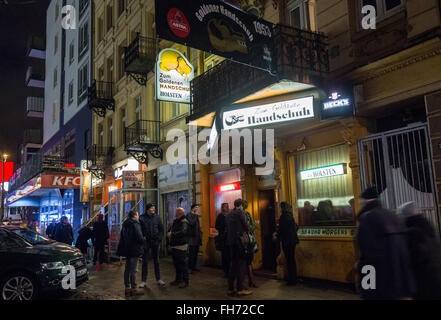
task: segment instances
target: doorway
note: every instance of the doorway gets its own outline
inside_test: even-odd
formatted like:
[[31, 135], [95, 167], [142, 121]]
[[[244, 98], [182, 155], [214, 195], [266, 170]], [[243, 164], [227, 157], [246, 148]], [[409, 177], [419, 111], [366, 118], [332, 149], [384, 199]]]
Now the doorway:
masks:
[[263, 190], [259, 192], [259, 199], [258, 203], [261, 229], [262, 257], [262, 268], [265, 270], [276, 272], [277, 265], [276, 261], [278, 254], [276, 244], [272, 239], [272, 235], [276, 230], [276, 218], [275, 197], [274, 190]]

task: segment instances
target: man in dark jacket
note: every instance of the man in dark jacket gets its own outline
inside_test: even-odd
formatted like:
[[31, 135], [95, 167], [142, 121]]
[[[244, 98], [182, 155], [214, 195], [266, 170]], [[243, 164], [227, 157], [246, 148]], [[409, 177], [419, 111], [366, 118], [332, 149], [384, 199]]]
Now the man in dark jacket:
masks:
[[[104, 261], [104, 248], [109, 238], [109, 232], [108, 227], [104, 220], [104, 215], [100, 214], [98, 217], [98, 221], [95, 222], [93, 226], [93, 236], [92, 240], [94, 247], [94, 254], [93, 263], [96, 267], [96, 270], [100, 270], [100, 266]], [[97, 262], [98, 259], [98, 264]]]
[[73, 230], [71, 225], [69, 224], [68, 219], [65, 215], [60, 219], [60, 223], [56, 225], [55, 234], [55, 240], [69, 245], [72, 245], [73, 239]]
[[165, 282], [161, 280], [160, 276], [159, 257], [158, 251], [160, 243], [164, 235], [164, 228], [160, 217], [156, 214], [154, 205], [149, 202], [146, 206], [146, 214], [140, 215], [140, 221], [145, 242], [144, 249], [144, 253], [142, 263], [142, 281], [139, 288], [145, 288], [147, 279], [148, 271], [148, 260], [152, 257], [154, 261], [154, 267], [156, 280], [159, 286], [164, 286]]
[[139, 221], [139, 213], [132, 210], [128, 213], [128, 217], [123, 223], [117, 250], [117, 255], [120, 256], [126, 257], [126, 262], [124, 275], [125, 293], [126, 297], [137, 295], [141, 295], [144, 293], [136, 291], [136, 276], [139, 257], [143, 255], [144, 251], [144, 241], [141, 228]]
[[51, 223], [48, 226], [46, 230], [46, 234], [50, 239], [54, 239], [55, 237], [55, 232], [57, 224], [55, 219], [53, 219]]
[[360, 202], [362, 209], [358, 216], [359, 224], [357, 236], [357, 241], [360, 251], [360, 255], [358, 267], [361, 295], [363, 299], [378, 300], [403, 299], [411, 297], [415, 290], [415, 284], [409, 258], [408, 246], [404, 228], [395, 213], [382, 208], [377, 192], [375, 187], [370, 187], [361, 194]]
[[87, 225], [79, 230], [77, 239], [75, 245], [78, 249], [80, 249], [84, 256], [88, 255], [87, 254], [87, 250], [89, 247], [88, 240], [93, 238], [93, 231]]
[[201, 271], [196, 267], [197, 263], [197, 260], [200, 246], [202, 245], [202, 233], [200, 227], [200, 223], [199, 218], [200, 214], [199, 211], [199, 207], [196, 203], [191, 206], [191, 213], [188, 214], [186, 218], [189, 223], [189, 237], [188, 241], [189, 249], [189, 271], [190, 275], [193, 271]]
[[294, 218], [292, 212], [292, 207], [286, 202], [282, 202], [280, 205], [282, 214], [279, 219], [279, 227], [277, 233], [277, 238], [281, 241], [284, 254], [286, 259], [288, 272], [288, 285], [297, 285], [297, 277], [295, 257], [295, 250], [296, 246], [299, 242], [297, 234], [297, 226]]
[[421, 213], [418, 213], [413, 202], [409, 202], [401, 206], [399, 211], [406, 224], [407, 230], [409, 250], [411, 263], [416, 282], [416, 293], [413, 298], [420, 300], [441, 300], [441, 246], [439, 237], [430, 223]]
[[172, 255], [174, 264], [176, 271], [176, 280], [170, 283], [172, 285], [177, 285], [181, 288], [185, 288], [189, 285], [188, 262], [188, 236], [189, 224], [185, 216], [185, 212], [183, 208], [176, 208], [176, 219], [174, 220], [170, 230], [167, 235], [170, 240], [170, 247], [172, 251]]
[[225, 277], [229, 277], [228, 276], [230, 265], [230, 254], [228, 246], [226, 244], [226, 216], [229, 212], [229, 204], [224, 202], [221, 206], [221, 212], [217, 215], [215, 225], [215, 229], [217, 230], [218, 234], [215, 239], [215, 244], [217, 250], [221, 251], [222, 259], [222, 264]]
[[[252, 294], [252, 291], [243, 289], [243, 282], [247, 265], [247, 254], [243, 254], [243, 248], [240, 243], [240, 237], [245, 233], [249, 233], [249, 227], [243, 209], [243, 202], [240, 198], [234, 201], [234, 209], [226, 215], [226, 222], [227, 242], [226, 242], [230, 249], [231, 268], [230, 269], [228, 281], [228, 295], [232, 295], [236, 293], [240, 296]], [[237, 292], [234, 288], [234, 284], [237, 279]]]

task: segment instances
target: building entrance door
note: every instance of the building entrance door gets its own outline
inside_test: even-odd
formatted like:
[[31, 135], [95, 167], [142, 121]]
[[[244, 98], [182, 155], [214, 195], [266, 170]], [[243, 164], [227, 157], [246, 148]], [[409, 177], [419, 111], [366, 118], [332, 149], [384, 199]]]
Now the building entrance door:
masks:
[[436, 194], [433, 176], [432, 158], [428, 135], [428, 129], [426, 124], [418, 124], [412, 126], [369, 136], [359, 141], [359, 152], [362, 183], [363, 189], [370, 185], [375, 185], [384, 206], [390, 209], [395, 209], [406, 202], [413, 201], [420, 212], [431, 222], [435, 229], [439, 234], [439, 223]]
[[276, 216], [275, 199], [274, 190], [265, 190], [263, 191], [259, 191], [259, 213], [260, 219], [261, 229], [262, 257], [262, 265], [263, 269], [275, 272], [277, 266], [276, 259], [278, 254], [275, 242], [272, 240], [272, 236], [276, 229]]

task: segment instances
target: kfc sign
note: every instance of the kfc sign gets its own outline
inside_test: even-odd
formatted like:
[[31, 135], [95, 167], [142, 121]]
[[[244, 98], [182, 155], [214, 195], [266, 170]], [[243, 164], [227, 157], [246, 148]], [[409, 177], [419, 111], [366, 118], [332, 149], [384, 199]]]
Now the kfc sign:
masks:
[[42, 175], [41, 178], [42, 184], [42, 188], [60, 188], [67, 189], [76, 188], [80, 188], [81, 183], [81, 179], [79, 175]]

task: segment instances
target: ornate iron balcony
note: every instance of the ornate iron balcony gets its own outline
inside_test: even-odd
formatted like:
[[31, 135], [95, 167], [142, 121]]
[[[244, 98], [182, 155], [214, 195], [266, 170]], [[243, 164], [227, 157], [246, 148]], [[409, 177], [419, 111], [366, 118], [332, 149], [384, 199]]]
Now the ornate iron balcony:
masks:
[[160, 146], [161, 142], [160, 135], [160, 121], [142, 120], [138, 120], [133, 124], [125, 128], [124, 137], [125, 151], [139, 162], [146, 165], [148, 161], [148, 153], [155, 158], [163, 159], [163, 152]]
[[98, 116], [103, 117], [105, 116], [107, 110], [115, 111], [115, 101], [113, 97], [113, 82], [108, 82], [98, 81], [94, 80], [92, 84], [88, 89], [88, 105]]
[[87, 169], [96, 177], [100, 179], [104, 179], [105, 175], [105, 169], [111, 166], [114, 154], [114, 147], [107, 147], [101, 146], [93, 145], [87, 149]]
[[[192, 103], [192, 108], [189, 120], [194, 120], [209, 113], [217, 111], [218, 106], [231, 104], [276, 83], [283, 81], [309, 84], [319, 86], [323, 85], [326, 76], [329, 71], [329, 60], [325, 35], [278, 24], [274, 29], [273, 44], [273, 64], [274, 74], [242, 64], [226, 60], [191, 81]], [[256, 56], [251, 59], [262, 59]]]
[[148, 73], [154, 70], [155, 65], [156, 61], [156, 39], [144, 37], [140, 36], [140, 33], [137, 33], [136, 37], [132, 43], [128, 47], [124, 47], [124, 71], [128, 74], [136, 81], [141, 85], [146, 85]]

